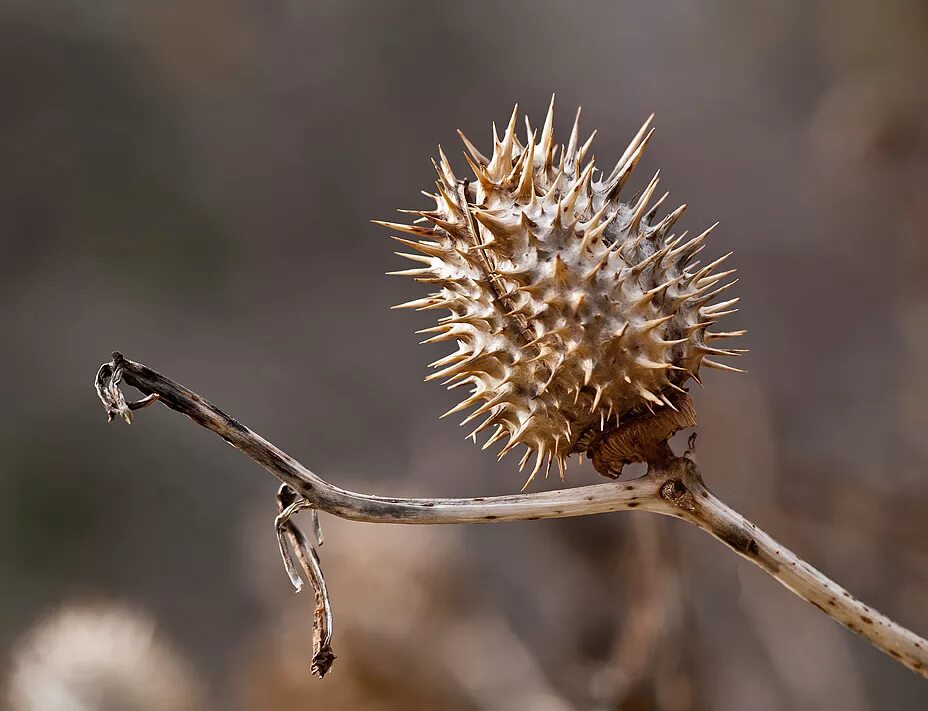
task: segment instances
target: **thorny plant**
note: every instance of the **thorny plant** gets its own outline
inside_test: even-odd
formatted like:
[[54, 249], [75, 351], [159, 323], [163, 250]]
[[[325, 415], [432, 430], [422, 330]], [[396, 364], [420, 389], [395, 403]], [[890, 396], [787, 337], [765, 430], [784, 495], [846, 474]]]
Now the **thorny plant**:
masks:
[[[459, 350], [433, 364], [450, 387], [471, 385], [470, 395], [446, 415], [476, 406], [466, 420], [487, 416], [471, 435], [495, 427], [484, 448], [509, 436], [499, 457], [524, 444], [520, 470], [535, 455], [527, 483], [555, 462], [562, 477], [569, 454], [586, 455], [613, 482], [548, 492], [473, 498], [389, 498], [353, 492], [334, 486], [191, 390], [118, 353], [100, 367], [94, 384], [111, 420], [118, 416], [131, 424], [133, 411], [159, 401], [217, 434], [281, 480], [275, 529], [286, 571], [298, 592], [303, 586], [294, 557], [314, 588], [315, 603], [312, 671], [322, 678], [333, 664], [331, 607], [317, 551], [322, 542], [318, 511], [357, 521], [411, 524], [483, 523], [568, 517], [640, 509], [689, 521], [762, 569], [786, 587], [909, 668], [928, 678], [928, 642], [866, 605], [716, 498], [704, 483], [692, 453], [694, 434], [686, 453], [677, 457], [667, 442], [676, 432], [696, 425], [695, 411], [684, 384], [697, 379], [700, 365], [737, 371], [706, 356], [736, 356], [744, 351], [708, 345], [745, 333], [708, 331], [737, 300], [709, 303], [732, 285], [715, 286], [733, 271], [713, 272], [725, 257], [698, 269], [696, 260], [709, 230], [690, 240], [669, 233], [684, 207], [657, 221], [656, 213], [666, 194], [651, 205], [658, 176], [631, 205], [617, 198], [651, 135], [647, 121], [610, 174], [597, 176], [592, 160], [583, 167], [592, 137], [580, 146], [577, 121], [556, 162], [552, 102], [539, 138], [526, 119], [526, 144], [515, 138], [516, 110], [501, 140], [494, 129], [493, 157], [484, 156], [463, 136], [475, 181], [457, 180], [443, 151], [439, 164], [435, 211], [411, 211], [419, 218], [414, 225], [380, 223], [420, 239], [395, 238], [421, 254], [405, 255], [426, 266], [402, 272], [438, 290], [402, 307], [449, 310], [428, 341], [455, 341]], [[302, 510], [311, 511], [314, 536], [308, 539], [291, 519]], [[634, 480], [619, 480], [625, 463], [646, 462], [648, 472]], [[138, 401], [126, 401], [119, 384], [128, 384], [144, 394]]]

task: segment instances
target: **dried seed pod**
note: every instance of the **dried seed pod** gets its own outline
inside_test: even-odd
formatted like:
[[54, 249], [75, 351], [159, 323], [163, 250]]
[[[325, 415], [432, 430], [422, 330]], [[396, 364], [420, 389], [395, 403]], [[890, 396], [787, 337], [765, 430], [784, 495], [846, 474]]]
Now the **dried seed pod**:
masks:
[[593, 434], [605, 431], [630, 416], [674, 406], [672, 399], [690, 377], [696, 379], [701, 365], [737, 371], [708, 357], [737, 355], [742, 351], [712, 347], [708, 343], [744, 332], [711, 333], [706, 330], [722, 316], [733, 312], [736, 300], [716, 301], [735, 281], [719, 284], [734, 271], [715, 271], [728, 255], [698, 269], [695, 257], [712, 228], [691, 239], [670, 233], [685, 205], [658, 220], [655, 216], [666, 195], [654, 201], [659, 175], [655, 175], [637, 199], [625, 204], [618, 197], [653, 133], [648, 119], [609, 174], [597, 172], [592, 159], [585, 163], [593, 136], [580, 145], [577, 115], [567, 147], [554, 144], [554, 99], [539, 136], [526, 122], [525, 145], [516, 137], [517, 106], [501, 139], [495, 133], [492, 156], [487, 158], [462, 134], [473, 179], [459, 180], [440, 148], [434, 210], [414, 211], [418, 224], [377, 223], [414, 238], [394, 237], [416, 253], [401, 255], [419, 263], [417, 268], [391, 273], [410, 276], [435, 288], [428, 296], [395, 308], [448, 309], [451, 314], [440, 319], [425, 342], [456, 341], [458, 350], [431, 365], [439, 369], [426, 379], [442, 379], [449, 387], [470, 386], [470, 395], [445, 415], [475, 407], [464, 422], [483, 417], [471, 436], [489, 428], [492, 433], [484, 447], [505, 439], [500, 458], [520, 444], [527, 446], [519, 469], [532, 460], [529, 481], [546, 465], [546, 474], [555, 461], [562, 477], [568, 454], [586, 451]]

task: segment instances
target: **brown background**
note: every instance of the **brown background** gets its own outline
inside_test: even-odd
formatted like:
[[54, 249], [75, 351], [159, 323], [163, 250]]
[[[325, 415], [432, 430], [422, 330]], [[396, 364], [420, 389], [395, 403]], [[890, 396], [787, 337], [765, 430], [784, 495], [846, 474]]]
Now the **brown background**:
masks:
[[[578, 103], [601, 163], [617, 157], [647, 113], [656, 112], [656, 133], [630, 193], [658, 169], [691, 232], [721, 220], [708, 252], [735, 250], [743, 308], [727, 325], [749, 328], [746, 377], [711, 371], [696, 398], [701, 421], [697, 455], [717, 493], [870, 603], [923, 634], [928, 632], [928, 379], [923, 366], [928, 339], [928, 108], [928, 11], [921, 0], [822, 2], [415, 2], [256, 0], [4, 2], [0, 5], [0, 213], [2, 220], [0, 385], [0, 653], [45, 615], [78, 599], [126, 601], [148, 611], [203, 683], [206, 709], [774, 709], [916, 709], [928, 706], [928, 685], [698, 532], [645, 514], [456, 529], [376, 527], [325, 520], [328, 537], [323, 556], [335, 604], [337, 667], [324, 683], [308, 678], [310, 598], [293, 596], [278, 561], [272, 529], [274, 481], [221, 442], [164, 409], [144, 411], [133, 428], [108, 426], [90, 386], [95, 369], [115, 347], [196, 389], [336, 483], [380, 494], [477, 495], [512, 492], [523, 483], [510, 460], [497, 464], [439, 416], [454, 398], [423, 378], [426, 364], [448, 350], [415, 345], [428, 317], [386, 309], [420, 293], [414, 284], [382, 275], [401, 262], [371, 218], [393, 219], [393, 208], [423, 206], [438, 142], [459, 157], [456, 127], [487, 148], [491, 120], [503, 123], [516, 100], [539, 124], [551, 93], [557, 91], [562, 141]], [[587, 464], [571, 471], [571, 485], [597, 480]]]

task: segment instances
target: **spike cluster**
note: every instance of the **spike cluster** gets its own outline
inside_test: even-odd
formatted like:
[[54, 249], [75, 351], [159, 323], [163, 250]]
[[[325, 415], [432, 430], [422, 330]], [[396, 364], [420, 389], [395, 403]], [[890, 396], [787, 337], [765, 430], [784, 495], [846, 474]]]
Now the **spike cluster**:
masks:
[[695, 259], [712, 228], [691, 239], [670, 233], [686, 205], [657, 220], [657, 213], [667, 194], [655, 199], [658, 174], [630, 204], [618, 199], [653, 133], [649, 117], [609, 174], [598, 171], [592, 158], [585, 163], [594, 135], [579, 143], [579, 111], [566, 147], [554, 143], [554, 99], [539, 135], [526, 120], [524, 145], [516, 136], [517, 105], [501, 140], [494, 126], [493, 156], [486, 157], [461, 133], [473, 179], [459, 180], [440, 147], [438, 163], [434, 211], [403, 211], [419, 217], [412, 225], [377, 222], [413, 238], [393, 237], [416, 253], [397, 253], [419, 263], [419, 268], [390, 273], [409, 276], [434, 288], [430, 295], [394, 308], [449, 309], [425, 342], [456, 341], [457, 351], [430, 364], [438, 370], [426, 379], [442, 379], [449, 387], [470, 386], [470, 395], [444, 415], [474, 408], [464, 423], [483, 418], [470, 435], [492, 431], [484, 448], [505, 439], [500, 458], [518, 445], [526, 445], [519, 469], [531, 464], [529, 483], [544, 465], [546, 475], [554, 461], [563, 477], [568, 454], [582, 450], [582, 434], [612, 426], [631, 413], [673, 406], [670, 396], [690, 378], [697, 380], [700, 365], [736, 371], [710, 357], [739, 355], [742, 351], [709, 344], [744, 333], [707, 331], [720, 317], [734, 312], [737, 299], [717, 300], [736, 280], [723, 283], [735, 270], [716, 271], [728, 255], [701, 267]]

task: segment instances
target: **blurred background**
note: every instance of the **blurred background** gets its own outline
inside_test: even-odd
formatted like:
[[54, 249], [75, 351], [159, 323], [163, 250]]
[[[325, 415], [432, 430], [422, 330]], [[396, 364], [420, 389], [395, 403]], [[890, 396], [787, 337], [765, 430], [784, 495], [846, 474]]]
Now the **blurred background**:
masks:
[[[328, 539], [321, 555], [334, 602], [336, 667], [322, 683], [310, 676], [312, 596], [293, 594], [278, 558], [272, 526], [276, 481], [218, 439], [163, 407], [140, 412], [134, 427], [108, 425], [90, 383], [114, 348], [192, 387], [337, 484], [377, 494], [455, 496], [511, 493], [523, 484], [511, 457], [499, 464], [439, 417], [455, 397], [423, 379], [426, 365], [449, 349], [416, 345], [430, 316], [387, 309], [422, 294], [416, 284], [382, 274], [404, 266], [372, 218], [393, 219], [395, 208], [424, 208], [438, 142], [462, 168], [456, 127], [487, 149], [492, 119], [504, 123], [515, 101], [539, 125], [552, 92], [557, 92], [561, 141], [579, 104], [599, 162], [612, 164], [648, 113], [655, 112], [657, 132], [627, 195], [639, 190], [658, 166], [673, 205], [689, 203], [682, 225], [693, 232], [721, 220], [707, 253], [735, 251], [742, 310], [725, 325], [749, 328], [744, 377], [709, 370], [695, 397], [700, 419], [697, 458], [717, 494], [869, 603], [922, 634], [928, 633], [928, 298], [928, 91], [928, 6], [920, 0], [820, 2], [472, 2], [80, 0], [1, 0], [0, 5], [0, 210], [3, 239], [0, 365], [0, 683], [13, 711], [400, 709], [658, 710], [917, 709], [928, 707], [928, 685], [692, 527], [645, 513], [479, 527], [387, 527], [322, 519]], [[570, 486], [598, 482], [587, 463], [570, 469]]]

